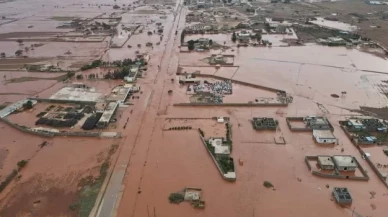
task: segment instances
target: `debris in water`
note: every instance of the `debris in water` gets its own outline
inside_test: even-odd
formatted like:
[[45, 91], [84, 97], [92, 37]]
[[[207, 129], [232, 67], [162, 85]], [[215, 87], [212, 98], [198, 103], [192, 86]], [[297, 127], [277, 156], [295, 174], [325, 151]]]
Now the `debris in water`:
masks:
[[332, 97], [335, 98], [339, 98], [339, 95], [335, 94], [331, 94]]

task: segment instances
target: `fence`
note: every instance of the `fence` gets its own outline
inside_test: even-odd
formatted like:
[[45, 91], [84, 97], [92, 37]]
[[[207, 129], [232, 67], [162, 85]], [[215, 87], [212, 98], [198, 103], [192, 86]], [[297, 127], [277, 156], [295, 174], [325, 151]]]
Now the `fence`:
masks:
[[242, 81], [233, 79], [230, 79], [215, 75], [203, 74], [196, 74], [197, 77], [207, 77], [222, 80], [229, 80], [233, 82], [234, 83], [239, 84], [256, 88], [261, 89], [262, 89], [273, 92], [279, 92], [283, 94], [286, 94], [286, 91], [274, 88], [263, 86], [255, 84]]
[[332, 174], [322, 173], [313, 170], [309, 162], [309, 160], [317, 160], [318, 157], [316, 156], [306, 156], [305, 159], [306, 164], [313, 175], [315, 175], [321, 177], [327, 178], [346, 179], [364, 181], [368, 181], [369, 179], [369, 177], [366, 172], [359, 163], [356, 158], [353, 157], [353, 158], [358, 166], [358, 167], [363, 175], [364, 176], [346, 176], [339, 174], [338, 175], [339, 171], [336, 169], [334, 170], [338, 173], [336, 174]]
[[207, 106], [220, 106], [243, 107], [265, 107], [278, 106], [285, 107], [289, 105], [286, 103], [175, 103], [177, 104], [173, 104], [173, 106], [187, 106], [185, 107], [192, 106], [196, 107]]
[[56, 99], [40, 98], [28, 98], [31, 100], [35, 100], [39, 102], [57, 103], [71, 104], [75, 104], [90, 105], [94, 105], [97, 103], [93, 101], [86, 101], [70, 100], [62, 100]]
[[372, 169], [376, 174], [381, 181], [383, 182], [384, 186], [388, 188], [388, 184], [385, 177], [384, 177], [378, 169], [370, 159], [370, 158], [366, 156], [366, 154], [359, 145], [357, 139], [354, 139], [348, 131], [347, 128], [341, 125], [341, 127], [347, 136], [351, 141], [353, 145], [355, 145], [358, 150], [363, 158], [365, 158], [366, 161]]
[[31, 134], [39, 136], [47, 137], [62, 136], [81, 137], [100, 137], [101, 133], [99, 132], [52, 132], [40, 130], [33, 130], [33, 129], [10, 122], [8, 119], [4, 118], [0, 118], [0, 120], [12, 127], [22, 132]]
[[205, 140], [200, 133], [199, 135], [202, 142], [205, 147], [205, 148], [211, 157], [216, 166], [222, 177], [224, 179], [228, 181], [236, 181], [236, 179], [234, 178], [230, 178], [226, 177], [222, 170], [218, 164], [217, 160], [215, 158], [208, 148]]

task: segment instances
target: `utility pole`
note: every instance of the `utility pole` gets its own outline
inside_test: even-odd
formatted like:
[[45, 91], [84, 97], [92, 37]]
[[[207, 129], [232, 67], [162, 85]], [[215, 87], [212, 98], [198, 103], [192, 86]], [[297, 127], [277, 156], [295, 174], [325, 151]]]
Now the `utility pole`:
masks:
[[154, 217], [156, 217], [156, 210], [154, 206]]
[[147, 204], [147, 217], [150, 217], [149, 212], [149, 208]]

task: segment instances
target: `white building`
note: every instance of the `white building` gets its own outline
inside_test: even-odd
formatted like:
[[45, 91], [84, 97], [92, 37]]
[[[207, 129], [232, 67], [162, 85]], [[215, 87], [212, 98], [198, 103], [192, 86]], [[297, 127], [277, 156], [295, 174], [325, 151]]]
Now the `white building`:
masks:
[[209, 138], [209, 142], [214, 148], [214, 153], [217, 155], [229, 155], [230, 153], [230, 147], [228, 145], [224, 145], [222, 139], [220, 138], [211, 138], [210, 140]]
[[336, 138], [330, 130], [313, 130], [313, 136], [317, 143], [326, 144], [333, 144], [337, 143], [337, 139]]

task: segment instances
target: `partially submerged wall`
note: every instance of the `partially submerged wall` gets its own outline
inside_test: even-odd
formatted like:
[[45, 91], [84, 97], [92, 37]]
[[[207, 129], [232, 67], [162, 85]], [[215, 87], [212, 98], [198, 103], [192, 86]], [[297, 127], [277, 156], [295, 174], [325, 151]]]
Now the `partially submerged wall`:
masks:
[[31, 100], [35, 100], [39, 102], [56, 103], [73, 104], [91, 105], [95, 105], [96, 103], [97, 102], [91, 101], [86, 101], [70, 100], [60, 100], [56, 99], [42, 98], [28, 98]]
[[47, 137], [62, 136], [81, 137], [100, 137], [102, 133], [98, 132], [52, 132], [40, 130], [33, 130], [33, 129], [10, 122], [8, 119], [4, 118], [0, 118], [1, 121], [16, 129], [21, 131], [27, 133], [39, 136]]
[[313, 175], [314, 175], [326, 178], [346, 179], [353, 180], [368, 181], [369, 179], [369, 177], [366, 172], [359, 163], [356, 158], [353, 157], [358, 167], [363, 175], [364, 176], [346, 176], [339, 174], [339, 172], [336, 168], [335, 170], [337, 174], [332, 174], [322, 173], [318, 171], [313, 170], [310, 164], [309, 160], [316, 160], [319, 158], [316, 156], [306, 156], [305, 159], [306, 164]]
[[233, 82], [234, 83], [239, 84], [256, 88], [261, 89], [262, 89], [273, 92], [279, 92], [285, 94], [286, 92], [286, 91], [274, 88], [263, 86], [255, 84], [242, 81], [233, 79], [231, 79], [219, 76], [206, 74], [196, 74], [197, 77], [207, 77], [222, 80], [229, 80]]
[[357, 139], [353, 138], [349, 132], [348, 133], [347, 128], [341, 125], [341, 127], [347, 136], [351, 141], [353, 145], [355, 145], [358, 150], [363, 158], [365, 158], [366, 161], [372, 169], [376, 174], [381, 181], [382, 181], [386, 188], [387, 187], [388, 189], [388, 184], [385, 177], [384, 177], [375, 165], [370, 159], [370, 158], [366, 156], [366, 154], [359, 145]]
[[303, 127], [296, 127], [292, 126], [291, 121], [300, 121], [304, 122], [304, 117], [286, 117], [286, 121], [288, 126], [291, 131], [313, 131], [314, 129], [323, 130], [331, 130], [333, 133], [334, 129], [334, 128], [328, 119], [325, 120], [327, 120], [327, 124], [329, 127], [330, 128], [325, 128]]
[[196, 107], [207, 106], [222, 106], [241, 107], [264, 107], [279, 106], [284, 107], [288, 106], [288, 103], [175, 103], [177, 104], [173, 104], [173, 106], [185, 106], [187, 107], [192, 106]]
[[215, 158], [208, 148], [205, 140], [199, 132], [199, 135], [202, 142], [205, 147], [205, 148], [211, 157], [216, 166], [222, 177], [224, 179], [228, 181], [234, 182], [235, 180], [236, 182], [236, 178], [232, 178], [226, 177], [221, 168], [218, 164], [217, 160]]
[[303, 117], [286, 117], [286, 122], [288, 126], [291, 131], [313, 131], [313, 129], [305, 127], [293, 127], [291, 123], [291, 121], [302, 121], [303, 123]]
[[4, 118], [0, 118], [1, 121], [16, 129], [21, 131], [27, 133], [40, 136], [49, 137], [53, 137], [54, 135], [53, 133], [40, 131], [36, 131], [32, 130], [29, 128], [21, 126], [17, 124], [10, 122], [8, 119]]

